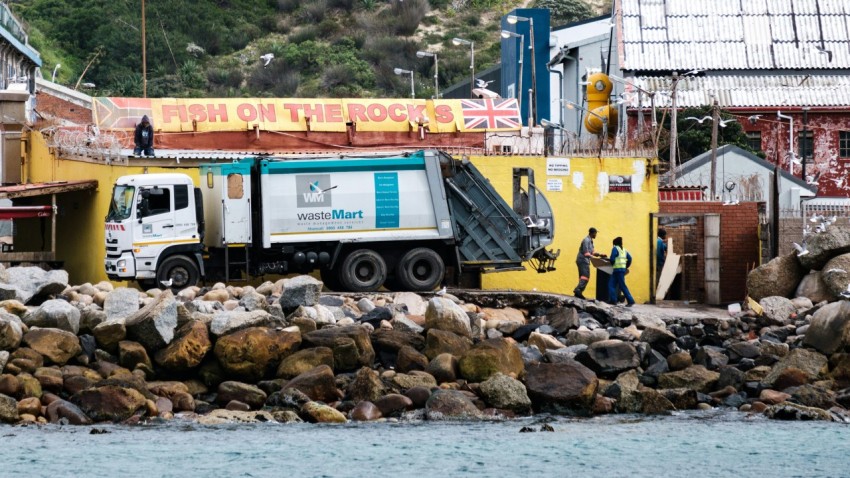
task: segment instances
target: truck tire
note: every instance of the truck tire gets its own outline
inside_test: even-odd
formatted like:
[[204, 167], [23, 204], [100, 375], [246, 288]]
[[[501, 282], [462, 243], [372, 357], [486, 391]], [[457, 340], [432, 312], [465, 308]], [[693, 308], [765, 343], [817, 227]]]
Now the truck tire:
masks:
[[401, 259], [398, 264], [396, 271], [396, 276], [401, 285], [407, 290], [412, 291], [430, 291], [435, 289], [441, 282], [445, 275], [445, 266], [444, 262], [439, 254], [433, 250], [428, 248], [417, 248], [407, 252]]
[[342, 262], [339, 271], [339, 277], [341, 284], [345, 290], [356, 292], [370, 292], [378, 290], [383, 284], [387, 277], [387, 269], [385, 261], [377, 252], [367, 249], [359, 249], [348, 254]]
[[195, 262], [188, 257], [183, 255], [175, 255], [167, 258], [161, 263], [157, 270], [157, 282], [156, 287], [165, 289], [169, 288], [176, 291], [187, 287], [196, 285], [199, 279], [199, 271]]

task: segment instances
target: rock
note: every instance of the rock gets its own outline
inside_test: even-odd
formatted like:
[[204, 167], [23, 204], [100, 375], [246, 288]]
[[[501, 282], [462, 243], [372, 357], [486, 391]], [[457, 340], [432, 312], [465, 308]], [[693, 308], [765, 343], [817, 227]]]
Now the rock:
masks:
[[[310, 332], [304, 335], [304, 343], [306, 347], [317, 346], [323, 346], [328, 347], [334, 350], [335, 363], [339, 371], [347, 371], [354, 370], [360, 366], [371, 366], [375, 357], [375, 353], [372, 346], [367, 326], [355, 325], [338, 327], [330, 327]], [[345, 368], [339, 368], [338, 355], [341, 351], [336, 350], [342, 347], [350, 347], [350, 342], [346, 341], [336, 341], [340, 338], [347, 338], [352, 340], [356, 352], [355, 363], [351, 364], [344, 364]]]
[[429, 388], [423, 387], [414, 387], [409, 389], [404, 392], [404, 396], [410, 399], [413, 404], [408, 408], [413, 409], [420, 408], [424, 408], [425, 404], [430, 396], [431, 392]]
[[20, 398], [23, 386], [21, 382], [15, 375], [7, 374], [2, 374], [0, 377], [0, 394]]
[[224, 303], [231, 298], [230, 293], [226, 289], [222, 288], [214, 288], [203, 295], [203, 299], [204, 301]]
[[246, 310], [250, 312], [252, 311], [259, 310], [267, 311], [269, 306], [266, 296], [256, 291], [252, 290], [242, 295], [239, 300], [238, 304]]
[[693, 364], [692, 358], [689, 352], [684, 351], [669, 355], [667, 358], [668, 367], [672, 371], [677, 371], [685, 369], [689, 367]]
[[337, 389], [334, 374], [331, 368], [326, 365], [320, 365], [309, 371], [301, 374], [289, 381], [282, 389], [290, 388], [294, 388], [306, 394], [311, 400], [320, 401], [328, 403], [338, 400], [342, 397], [341, 392]]
[[[10, 354], [9, 352], [4, 350], [0, 350], [0, 373], [2, 373], [5, 367], [9, 360]], [[0, 333], [2, 333], [2, 329], [0, 329]]]
[[397, 373], [391, 379], [391, 383], [403, 391], [416, 387], [421, 387], [432, 388], [438, 386], [435, 378], [426, 372], [418, 371], [413, 371], [409, 374]]
[[16, 299], [27, 305], [40, 305], [52, 295], [58, 295], [68, 287], [68, 273], [63, 270], [57, 270], [45, 271], [38, 267], [13, 267], [6, 270], [9, 276], [8, 283], [17, 290]]
[[792, 350], [773, 367], [770, 372], [762, 381], [766, 386], [772, 386], [779, 377], [786, 369], [793, 368], [798, 369], [804, 373], [809, 381], [817, 379], [822, 373], [826, 373], [828, 369], [828, 361], [826, 357], [818, 352], [802, 348], [797, 348]]
[[301, 414], [309, 421], [315, 423], [346, 423], [347, 421], [345, 415], [330, 406], [311, 401], [303, 405], [301, 409]]
[[559, 342], [556, 338], [551, 335], [539, 333], [535, 331], [530, 334], [528, 341], [528, 346], [534, 345], [542, 352], [549, 350], [555, 350], [566, 347], [563, 343]]
[[138, 290], [124, 287], [120, 287], [115, 289], [107, 294], [103, 304], [103, 309], [106, 314], [108, 320], [125, 319], [130, 317], [139, 311], [140, 305], [140, 296]]
[[841, 300], [821, 307], [813, 316], [808, 330], [803, 340], [804, 344], [814, 348], [824, 354], [830, 355], [850, 345], [850, 302]]
[[795, 313], [796, 309], [792, 303], [788, 298], [780, 296], [771, 296], [762, 298], [758, 304], [764, 309], [763, 316], [768, 319], [770, 324], [779, 325], [785, 325], [789, 322], [791, 314]]
[[208, 414], [197, 417], [197, 423], [201, 425], [218, 425], [230, 423], [256, 423], [275, 422], [275, 415], [266, 411], [250, 411], [248, 412], [236, 410], [217, 409], [212, 411]]
[[156, 363], [166, 369], [177, 372], [185, 372], [199, 366], [212, 346], [207, 328], [201, 321], [194, 320], [185, 324], [177, 331], [174, 339], [168, 346], [156, 352], [154, 359]]
[[216, 336], [222, 336], [251, 327], [263, 327], [277, 325], [281, 325], [279, 321], [270, 314], [264, 310], [254, 310], [249, 312], [229, 311], [220, 311], [216, 312], [210, 325], [210, 332]]
[[702, 393], [709, 393], [713, 390], [720, 376], [719, 372], [710, 371], [701, 365], [694, 365], [683, 370], [665, 373], [660, 375], [658, 379], [658, 384], [659, 388], [683, 388], [696, 391]]
[[406, 306], [409, 315], [422, 316], [426, 315], [427, 304], [420, 295], [410, 292], [401, 292], [393, 295], [393, 303]]
[[233, 400], [239, 401], [248, 405], [255, 410], [262, 408], [266, 401], [267, 397], [266, 393], [256, 386], [244, 383], [233, 381], [224, 381], [218, 387], [216, 401], [219, 405], [225, 405]]
[[128, 337], [140, 343], [150, 352], [155, 352], [169, 344], [173, 338], [175, 329], [177, 325], [177, 304], [171, 291], [166, 289], [159, 297], [129, 317], [125, 321]]
[[717, 370], [728, 364], [728, 356], [724, 354], [724, 349], [721, 347], [717, 347], [706, 345], [706, 346], [698, 348], [693, 355], [693, 360], [695, 364], [703, 366], [710, 370]]
[[0, 394], [0, 422], [9, 423], [16, 423], [20, 418], [17, 406], [17, 401], [13, 398], [3, 394]]
[[524, 363], [520, 352], [513, 341], [509, 339], [488, 339], [477, 344], [463, 355], [459, 362], [460, 375], [471, 382], [482, 382], [498, 372], [517, 378], [522, 376], [524, 369]]
[[481, 394], [487, 403], [495, 408], [511, 410], [518, 413], [528, 413], [531, 409], [531, 401], [527, 393], [525, 386], [519, 381], [500, 373], [497, 373], [479, 385]]
[[771, 406], [767, 408], [764, 413], [768, 418], [783, 420], [790, 420], [809, 421], [816, 420], [831, 421], [831, 417], [828, 411], [817, 408], [809, 407], [785, 401], [780, 404]]
[[145, 407], [145, 397], [138, 390], [115, 385], [105, 385], [84, 390], [73, 396], [72, 401], [78, 405], [82, 411], [94, 421], [122, 421], [128, 419], [139, 409]]
[[818, 303], [823, 301], [832, 302], [838, 298], [830, 292], [825, 283], [821, 271], [812, 271], [803, 277], [796, 290], [795, 297], [801, 297], [808, 298], [814, 303]]
[[418, 333], [403, 330], [391, 329], [379, 329], [374, 332], [371, 337], [374, 348], [379, 351], [384, 350], [389, 352], [396, 353], [402, 348], [406, 346], [421, 352], [425, 346], [425, 340], [423, 336]]
[[581, 328], [577, 330], [569, 330], [566, 336], [566, 345], [569, 346], [582, 344], [583, 345], [589, 345], [596, 342], [607, 340], [609, 339], [609, 335], [606, 330], [602, 329], [589, 330], [585, 328]]
[[[798, 285], [806, 273], [806, 269], [811, 269], [811, 267], [802, 268], [795, 252], [784, 256], [778, 257], [758, 267], [749, 273], [747, 277], [747, 290], [750, 297], [758, 301], [766, 297], [773, 296], [789, 297], [795, 292]], [[810, 252], [812, 246], [808, 245]]]
[[676, 408], [670, 400], [656, 390], [641, 386], [636, 370], [630, 370], [617, 377], [616, 383], [619, 387], [620, 393], [616, 403], [617, 410], [623, 413], [641, 413], [649, 415], [666, 413]]
[[92, 421], [79, 407], [71, 402], [61, 399], [57, 399], [46, 406], [46, 417], [50, 423], [58, 423], [63, 419], [72, 425], [90, 425]]
[[55, 328], [68, 331], [74, 334], [78, 334], [80, 329], [80, 310], [64, 300], [47, 300], [33, 312], [25, 316], [23, 320], [26, 325], [30, 327]]
[[[18, 318], [5, 313], [0, 313], [0, 350], [13, 350], [19, 347], [23, 337], [23, 329]], [[0, 372], [2, 372], [2, 367], [0, 367]]]
[[380, 419], [383, 416], [380, 410], [374, 403], [367, 401], [361, 401], [353, 408], [349, 414], [350, 418], [355, 421], [372, 421]]
[[378, 372], [367, 367], [362, 367], [355, 375], [354, 379], [347, 387], [347, 398], [355, 402], [367, 401], [372, 402], [376, 401], [385, 393], [385, 387], [379, 376]]
[[52, 328], [34, 328], [24, 335], [23, 342], [29, 347], [48, 359], [53, 363], [60, 365], [64, 365], [67, 361], [81, 353], [82, 349], [78, 337], [73, 333], [63, 330]]
[[828, 409], [835, 405], [835, 393], [820, 386], [809, 384], [805, 384], [793, 387], [787, 388], [784, 390], [790, 394], [793, 402], [806, 406], [824, 409]]
[[431, 360], [443, 353], [448, 353], [459, 358], [469, 350], [472, 346], [472, 341], [468, 338], [449, 332], [437, 329], [429, 329], [426, 333], [426, 343], [423, 353]]
[[595, 374], [585, 366], [573, 360], [567, 359], [559, 363], [538, 363], [532, 364], [526, 369], [525, 382], [526, 388], [535, 410], [557, 413], [563, 413], [585, 415], [591, 413], [599, 383]]
[[454, 302], [448, 299], [440, 297], [434, 297], [428, 301], [428, 305], [425, 316], [426, 318], [426, 329], [435, 329], [450, 332], [466, 338], [472, 337], [472, 332], [469, 318], [466, 312]]
[[300, 350], [284, 358], [281, 362], [277, 370], [276, 377], [290, 379], [310, 370], [319, 365], [325, 365], [332, 368], [334, 365], [334, 359], [333, 350], [327, 347], [314, 347]]
[[[405, 395], [391, 393], [378, 398], [374, 403], [384, 417], [389, 417], [396, 416], [414, 407], [414, 403], [412, 399]], [[423, 403], [422, 401], [422, 407], [427, 401], [427, 396]], [[420, 389], [420, 388], [415, 387], [408, 390]], [[428, 397], [431, 397], [429, 392]]]
[[115, 319], [117, 320], [103, 322], [97, 325], [92, 332], [98, 345], [105, 350], [114, 350], [119, 342], [127, 337], [127, 329], [123, 319]]
[[449, 353], [443, 353], [438, 355], [430, 362], [426, 368], [426, 371], [434, 377], [437, 383], [455, 382], [459, 374], [459, 361], [455, 356]]
[[119, 344], [119, 364], [120, 364], [130, 370], [135, 369], [137, 365], [141, 364], [145, 366], [149, 369], [152, 369], [152, 364], [148, 356], [146, 351], [142, 345], [136, 342], [130, 341], [121, 341]]
[[[151, 393], [159, 397], [166, 398], [169, 402], [167, 409], [175, 411], [186, 411], [191, 412], [195, 411], [196, 404], [189, 388], [186, 384], [176, 381], [152, 381], [147, 383], [147, 390]], [[159, 411], [165, 411], [162, 407], [158, 405]]]
[[575, 308], [569, 307], [556, 307], [549, 311], [546, 316], [546, 319], [548, 323], [558, 334], [563, 335], [570, 329], [577, 328], [579, 325], [579, 318], [578, 313]]
[[834, 257], [850, 252], [850, 229], [839, 227], [829, 227], [826, 231], [810, 236], [807, 240], [807, 248], [809, 253], [799, 257], [799, 263], [805, 268], [811, 270], [823, 270], [828, 261]]
[[241, 402], [237, 400], [231, 400], [223, 407], [227, 410], [236, 411], [251, 411], [251, 406], [245, 403]]
[[426, 370], [429, 364], [428, 358], [423, 354], [412, 347], [408, 346], [404, 346], [398, 351], [398, 355], [396, 363], [396, 369], [398, 372], [405, 373], [415, 370]]
[[582, 355], [582, 357], [587, 357], [587, 360], [578, 359], [600, 376], [611, 377], [615, 376], [624, 371], [638, 367], [641, 363], [636, 349], [632, 344], [616, 340], [604, 340], [606, 341], [595, 342], [588, 347], [586, 355]]
[[319, 303], [323, 283], [311, 276], [303, 275], [290, 279], [283, 279], [283, 290], [279, 302], [284, 312], [289, 313], [301, 306], [312, 306]]
[[652, 326], [649, 326], [644, 328], [642, 332], [641, 331], [640, 341], [647, 343], [653, 348], [657, 350], [664, 350], [672, 343], [676, 341], [676, 336], [664, 328], [660, 328]]
[[432, 393], [425, 406], [426, 414], [426, 419], [434, 421], [467, 420], [483, 418], [481, 413], [469, 398], [461, 392], [454, 390], [438, 390]]
[[307, 319], [320, 327], [337, 323], [337, 318], [332, 310], [320, 304], [317, 304], [313, 306], [299, 306], [297, 309], [287, 316], [287, 321], [294, 324], [296, 320], [302, 320]]
[[298, 349], [301, 342], [301, 333], [295, 326], [282, 330], [259, 327], [253, 327], [245, 329], [220, 337], [215, 344], [214, 353], [222, 367], [231, 376], [247, 381], [258, 381], [276, 369], [284, 358]]

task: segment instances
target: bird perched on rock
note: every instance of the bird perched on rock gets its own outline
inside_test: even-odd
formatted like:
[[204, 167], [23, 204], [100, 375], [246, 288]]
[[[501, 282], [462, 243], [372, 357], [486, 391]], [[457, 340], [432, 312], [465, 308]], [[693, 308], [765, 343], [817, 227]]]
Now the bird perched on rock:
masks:
[[274, 59], [274, 54], [272, 53], [268, 53], [261, 56], [260, 55], [260, 59], [264, 62], [263, 66], [266, 67], [268, 66], [272, 59]]
[[805, 241], [802, 246], [796, 242], [792, 242], [792, 243], [794, 247], [797, 252], [797, 256], [799, 257], [805, 255], [807, 255], [809, 252], [806, 246]]
[[159, 282], [166, 288], [170, 288], [171, 287], [173, 283], [173, 279], [169, 278], [168, 280], [163, 280]]
[[447, 291], [447, 288], [444, 286], [439, 290], [434, 293], [437, 295], [445, 295]]

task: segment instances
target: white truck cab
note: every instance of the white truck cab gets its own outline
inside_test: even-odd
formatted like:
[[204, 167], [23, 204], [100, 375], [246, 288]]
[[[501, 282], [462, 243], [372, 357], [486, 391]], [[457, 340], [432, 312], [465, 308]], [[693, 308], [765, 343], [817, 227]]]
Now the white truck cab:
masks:
[[202, 229], [197, 218], [195, 189], [191, 178], [183, 174], [145, 174], [120, 177], [115, 184], [105, 226], [106, 255], [105, 266], [108, 277], [113, 280], [137, 280], [141, 283], [152, 287], [189, 285], [197, 282], [201, 272]]

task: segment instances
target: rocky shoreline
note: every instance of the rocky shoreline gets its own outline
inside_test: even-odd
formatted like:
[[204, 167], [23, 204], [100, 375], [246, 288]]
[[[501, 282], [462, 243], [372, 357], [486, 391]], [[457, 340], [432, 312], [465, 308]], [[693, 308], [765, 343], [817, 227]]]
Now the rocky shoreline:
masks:
[[843, 352], [850, 344], [850, 303], [843, 301], [815, 305], [807, 298], [764, 297], [762, 312], [688, 314], [642, 306], [632, 309], [548, 294], [487, 292], [448, 294], [381, 293], [366, 295], [322, 293], [322, 282], [306, 275], [253, 287], [216, 286], [173, 291], [115, 288], [107, 282], [69, 286], [66, 272], [14, 266], [0, 273], [0, 422], [89, 424], [98, 422], [139, 423], [178, 417], [205, 423], [270, 421], [335, 423], [400, 418], [435, 420], [503, 419], [543, 412], [581, 416], [610, 413], [662, 414], [677, 410], [724, 407], [774, 418], [850, 422], [850, 354]]

